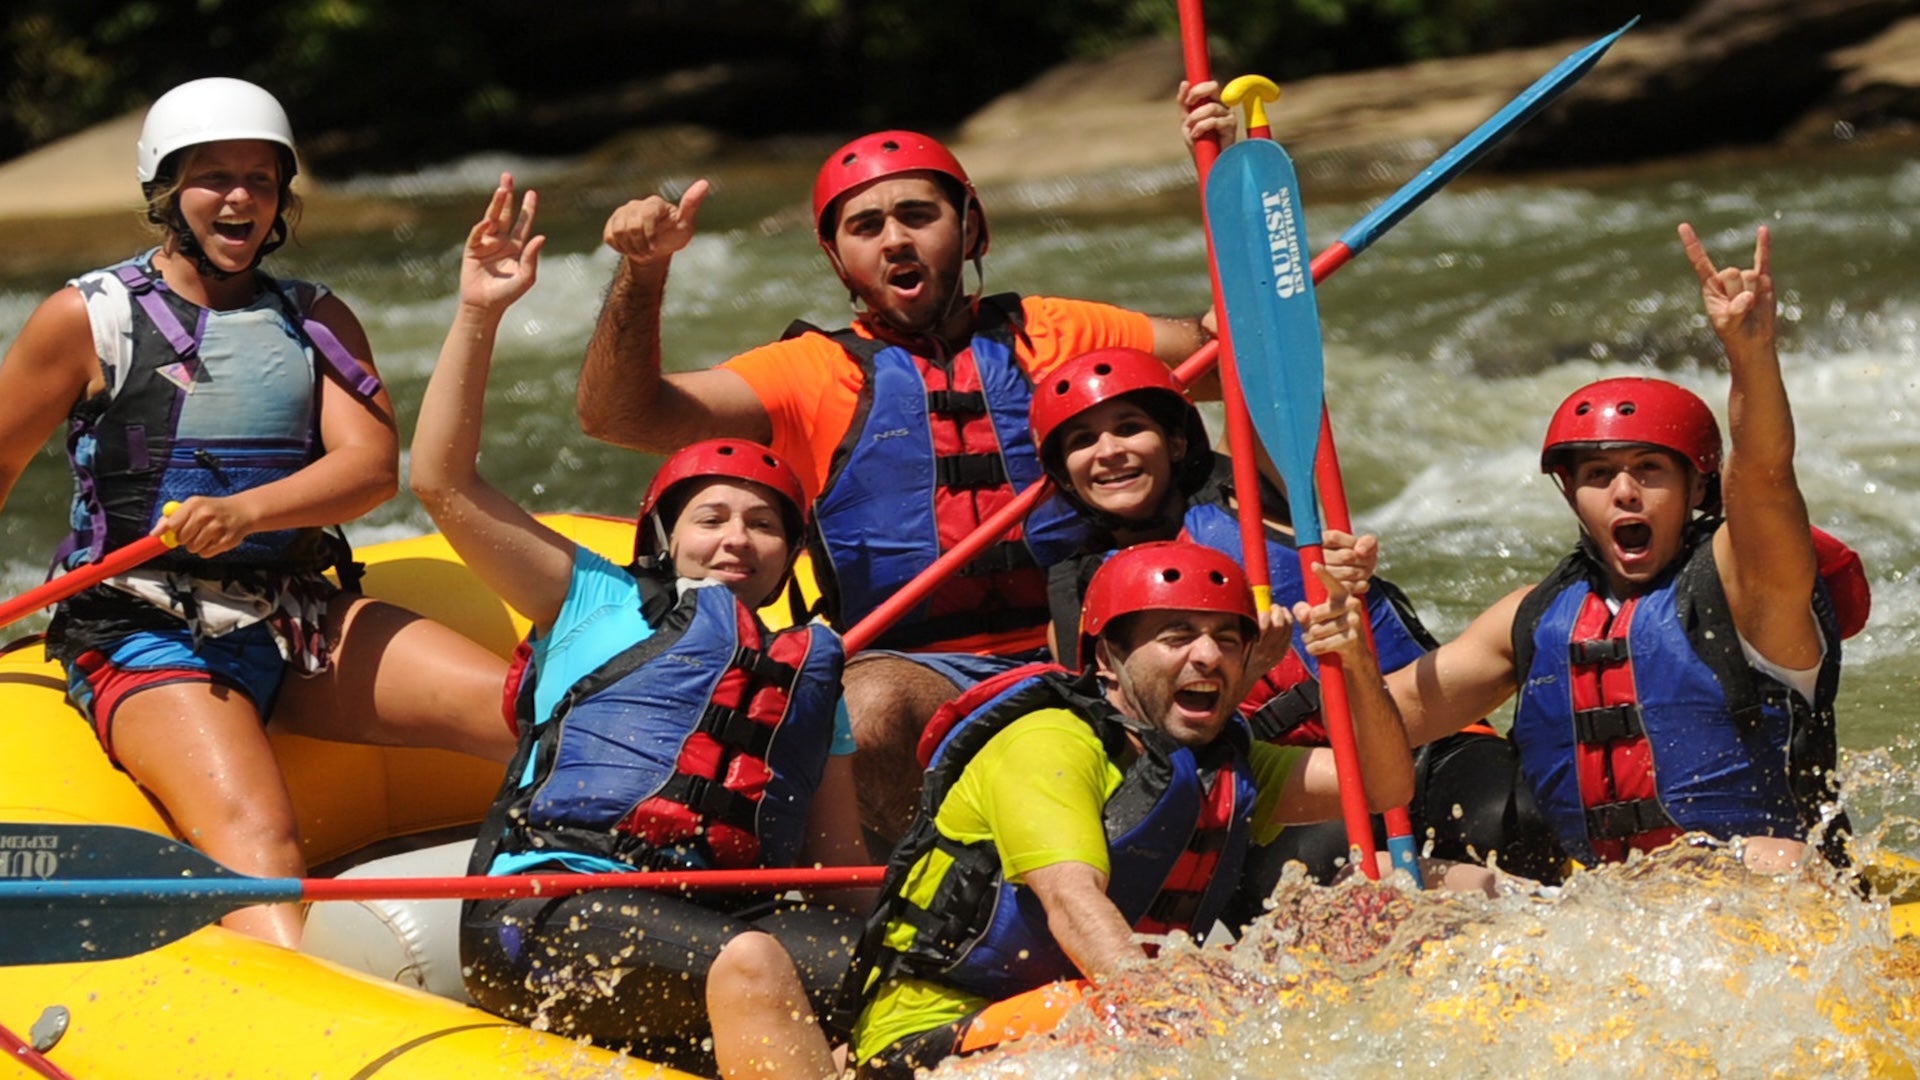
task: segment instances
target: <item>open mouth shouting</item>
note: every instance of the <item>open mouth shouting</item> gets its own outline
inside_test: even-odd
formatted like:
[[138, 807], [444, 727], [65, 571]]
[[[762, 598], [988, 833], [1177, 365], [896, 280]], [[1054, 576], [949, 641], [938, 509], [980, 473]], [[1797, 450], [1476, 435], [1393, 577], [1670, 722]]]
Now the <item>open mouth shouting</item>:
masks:
[[1617, 559], [1624, 568], [1631, 570], [1639, 568], [1652, 557], [1654, 532], [1650, 524], [1643, 520], [1624, 517], [1613, 524], [1610, 531], [1611, 542]]
[[256, 228], [254, 220], [247, 218], [235, 218], [223, 217], [212, 221], [212, 233], [226, 246], [237, 248], [244, 248], [253, 236]]
[[919, 297], [925, 289], [927, 278], [924, 268], [918, 262], [903, 262], [890, 267], [885, 278], [887, 286], [901, 298], [910, 301]]
[[1217, 679], [1203, 679], [1186, 682], [1175, 689], [1173, 704], [1176, 710], [1191, 722], [1204, 722], [1212, 720], [1220, 704], [1223, 686]]

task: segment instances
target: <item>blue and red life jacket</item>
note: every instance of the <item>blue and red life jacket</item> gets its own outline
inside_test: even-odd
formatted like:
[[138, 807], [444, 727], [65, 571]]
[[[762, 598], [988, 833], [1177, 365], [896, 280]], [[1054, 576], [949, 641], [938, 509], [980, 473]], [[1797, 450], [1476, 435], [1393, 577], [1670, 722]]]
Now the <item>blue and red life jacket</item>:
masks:
[[546, 718], [533, 717], [533, 681], [522, 677], [512, 690], [523, 739], [474, 860], [477, 871], [520, 870], [545, 860], [568, 865], [570, 855], [646, 869], [793, 866], [800, 857], [807, 816], [828, 758], [844, 654], [837, 634], [817, 623], [769, 633], [724, 586], [693, 588], [674, 598], [672, 585], [645, 569], [637, 574], [644, 613], [656, 630], [574, 683]]
[[1688, 550], [1677, 567], [1652, 589], [1610, 608], [1602, 592], [1603, 571], [1583, 548], [1567, 558], [1523, 602], [1514, 620], [1513, 639], [1520, 690], [1511, 734], [1538, 805], [1570, 855], [1585, 862], [1622, 859], [1630, 849], [1652, 849], [1689, 830], [1725, 839], [1737, 836], [1807, 837], [1834, 796], [1831, 776], [1837, 757], [1834, 711], [1841, 642], [1823, 583], [1815, 591], [1814, 608], [1827, 644], [1812, 701], [1750, 665], [1743, 655], [1712, 552], [1711, 520], [1690, 533]]
[[[74, 283], [90, 298], [89, 315], [99, 317], [95, 303], [110, 278], [126, 288], [125, 314], [111, 313], [132, 346], [128, 369], [118, 372], [104, 355], [108, 390], [77, 403], [71, 412], [67, 447], [76, 482], [71, 532], [55, 560], [70, 567], [147, 536], [167, 503], [196, 495], [227, 496], [288, 477], [319, 458], [319, 380], [324, 371], [365, 401], [378, 393], [380, 381], [357, 362], [325, 326], [307, 314], [318, 291], [306, 282], [279, 282], [256, 271], [261, 290], [254, 303], [234, 311], [213, 311], [179, 297], [152, 268], [149, 255], [84, 275]], [[343, 544], [330, 544], [318, 528], [256, 532], [231, 551], [206, 560], [176, 548], [153, 561], [154, 567], [193, 571], [214, 567], [316, 570], [347, 561]]]
[[[1255, 794], [1244, 725], [1236, 719], [1214, 743], [1195, 751], [1129, 721], [1107, 703], [1091, 673], [1075, 678], [1057, 665], [1029, 664], [982, 681], [942, 708], [922, 738], [922, 756], [929, 754], [920, 814], [890, 859], [881, 902], [872, 916], [843, 989], [841, 1007], [850, 1018], [882, 981], [899, 976], [927, 979], [995, 1000], [1081, 974], [1048, 930], [1046, 913], [1032, 889], [1005, 881], [997, 848], [989, 841], [964, 845], [947, 839], [933, 823], [936, 813], [968, 764], [994, 736], [1025, 715], [1044, 709], [1067, 709], [1091, 726], [1113, 761], [1123, 764], [1124, 778], [1103, 812], [1111, 864], [1107, 894], [1131, 927], [1142, 933], [1198, 932], [1210, 927], [1236, 885], [1248, 846]], [[905, 896], [909, 876], [922, 859], [937, 850], [953, 860], [928, 907], [919, 906]], [[896, 923], [914, 928], [913, 941], [903, 949], [890, 942], [889, 928]], [[1136, 755], [1129, 733], [1144, 747]]]
[[[856, 411], [813, 506], [808, 547], [828, 620], [841, 629], [856, 624], [1043, 475], [1032, 443], [1028, 417], [1033, 384], [1014, 353], [1014, 340], [1022, 331], [1020, 299], [1009, 294], [981, 300], [977, 328], [968, 348], [943, 363], [846, 330], [829, 333], [799, 322], [785, 336], [823, 332], [860, 365], [863, 379]], [[998, 640], [1000, 650], [1043, 647], [1047, 612], [1044, 568], [1074, 552], [1083, 534], [1076, 514], [1064, 504], [1050, 499], [1003, 539], [988, 547], [873, 642], [879, 648], [923, 650], [971, 648], [967, 639]]]

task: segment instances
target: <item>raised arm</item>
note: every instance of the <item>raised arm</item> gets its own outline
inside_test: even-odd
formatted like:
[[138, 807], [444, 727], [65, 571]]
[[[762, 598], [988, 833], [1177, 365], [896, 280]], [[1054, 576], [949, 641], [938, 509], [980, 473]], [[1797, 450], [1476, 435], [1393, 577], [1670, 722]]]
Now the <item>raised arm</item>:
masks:
[[[1338, 656], [1348, 694], [1351, 717], [1360, 758], [1361, 778], [1373, 810], [1380, 811], [1403, 804], [1412, 796], [1414, 778], [1406, 731], [1394, 702], [1385, 689], [1375, 657], [1368, 645], [1364, 628], [1365, 606], [1326, 565], [1317, 563], [1311, 568], [1328, 590], [1328, 599], [1318, 606], [1296, 603], [1294, 617], [1303, 626], [1307, 652], [1315, 657]], [[1337, 772], [1331, 749], [1314, 749], [1286, 785], [1275, 813], [1286, 822], [1321, 821], [1339, 816], [1340, 811]]]
[[[1194, 154], [1196, 143], [1203, 138], [1214, 138], [1222, 149], [1235, 141], [1236, 121], [1233, 113], [1219, 98], [1219, 83], [1213, 81], [1191, 84], [1182, 79], [1176, 92], [1176, 103], [1181, 113], [1181, 136], [1189, 152]], [[1171, 366], [1177, 366], [1216, 336], [1217, 327], [1214, 308], [1210, 305], [1203, 313], [1190, 318], [1155, 317], [1153, 321], [1153, 353]], [[1216, 366], [1186, 388], [1189, 396], [1197, 400], [1220, 400], [1222, 391]]]
[[542, 629], [550, 627], [564, 601], [571, 578], [573, 545], [488, 483], [477, 470], [488, 375], [499, 324], [507, 308], [533, 285], [544, 237], [531, 235], [538, 198], [528, 191], [515, 221], [511, 176], [503, 175], [483, 218], [470, 231], [461, 259], [460, 303], [424, 395], [412, 445], [410, 487], [456, 551], [490, 588]]
[[1773, 663], [1796, 670], [1817, 666], [1821, 653], [1820, 633], [1810, 607], [1817, 567], [1807, 510], [1794, 470], [1795, 437], [1792, 416], [1775, 344], [1776, 300], [1770, 269], [1770, 233], [1764, 225], [1757, 230], [1752, 269], [1715, 268], [1691, 225], [1678, 227], [1683, 248], [1700, 281], [1706, 314], [1724, 349], [1731, 372], [1728, 412], [1730, 448], [1720, 474], [1726, 520], [1714, 538], [1716, 560], [1736, 627], [1748, 644]]
[[603, 236], [605, 243], [622, 256], [589, 343], [577, 390], [576, 409], [583, 431], [592, 438], [636, 449], [668, 454], [701, 439], [729, 436], [769, 442], [772, 437], [771, 421], [746, 381], [723, 369], [662, 375], [661, 316], [671, 256], [692, 240], [698, 210], [711, 188], [704, 178], [689, 187], [677, 205], [655, 194], [620, 206], [608, 219]]

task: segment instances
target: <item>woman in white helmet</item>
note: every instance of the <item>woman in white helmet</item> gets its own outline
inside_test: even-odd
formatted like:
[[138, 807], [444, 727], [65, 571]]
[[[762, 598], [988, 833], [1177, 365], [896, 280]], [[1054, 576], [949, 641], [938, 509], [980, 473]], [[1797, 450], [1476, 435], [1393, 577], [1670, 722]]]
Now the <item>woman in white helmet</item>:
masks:
[[[137, 148], [137, 170], [159, 246], [117, 265], [80, 275], [38, 307], [0, 363], [0, 501], [63, 419], [76, 483], [72, 532], [55, 559], [66, 570], [148, 535], [172, 532], [180, 546], [61, 605], [48, 631], [48, 651], [66, 665], [70, 694], [111, 757], [162, 804], [178, 832], [235, 870], [264, 877], [298, 876], [304, 871], [291, 801], [262, 726], [269, 717], [277, 729], [340, 740], [444, 746], [505, 761], [515, 744], [498, 712], [505, 662], [448, 628], [357, 594], [345, 541], [322, 528], [363, 515], [397, 492], [397, 437], [391, 404], [376, 375], [365, 334], [345, 304], [318, 284], [268, 277], [257, 265], [284, 241], [297, 214], [294, 143], [285, 113], [269, 92], [241, 80], [209, 77], [175, 87], [150, 107]], [[228, 926], [292, 947], [302, 925], [296, 905], [249, 908], [227, 917]], [[321, 576], [338, 566], [347, 592]]]

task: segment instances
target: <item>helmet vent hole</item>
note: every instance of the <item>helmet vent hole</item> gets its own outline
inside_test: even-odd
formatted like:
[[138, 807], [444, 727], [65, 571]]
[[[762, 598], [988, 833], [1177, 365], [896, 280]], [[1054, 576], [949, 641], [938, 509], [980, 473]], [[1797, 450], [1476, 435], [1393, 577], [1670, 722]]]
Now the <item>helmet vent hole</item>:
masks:
[[1094, 372], [1099, 375], [1104, 376], [1111, 375], [1113, 371], [1111, 364], [1101, 363], [1094, 366]]
[[1588, 402], [1583, 402], [1575, 408], [1575, 415], [1584, 416], [1588, 414], [1592, 411], [1592, 405]]
[[899, 142], [892, 140], [888, 140], [882, 144], [883, 149], [889, 152], [898, 152], [901, 148]]
[[1619, 415], [1626, 416], [1633, 415], [1637, 410], [1635, 403], [1630, 401], [1621, 403], [1617, 406], [1616, 410]]
[[1209, 572], [1209, 579], [1215, 586], [1224, 586], [1227, 582], [1225, 575], [1216, 570]]
[[1168, 568], [1162, 572], [1162, 580], [1168, 584], [1174, 584], [1181, 580], [1182, 574], [1180, 570], [1176, 568]]

